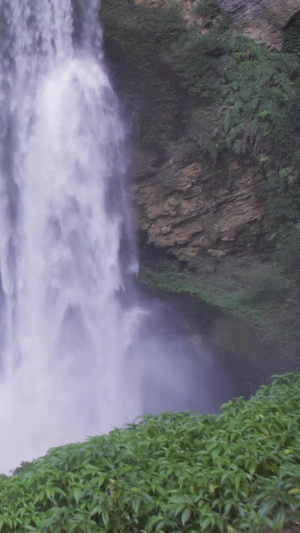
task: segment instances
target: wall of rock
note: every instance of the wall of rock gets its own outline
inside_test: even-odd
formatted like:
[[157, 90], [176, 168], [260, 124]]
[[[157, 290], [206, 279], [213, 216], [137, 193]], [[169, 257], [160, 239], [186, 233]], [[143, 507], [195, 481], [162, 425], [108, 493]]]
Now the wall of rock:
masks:
[[[300, 0], [218, 0], [221, 6], [231, 19], [235, 22], [237, 30], [259, 42], [266, 42], [272, 47], [280, 49], [282, 45], [282, 33], [281, 31], [284, 27], [295, 14], [300, 12]], [[181, 5], [186, 18], [194, 20], [195, 18], [192, 13], [194, 4], [193, 0], [177, 0]], [[168, 3], [170, 0], [134, 0], [138, 4], [146, 4], [155, 7], [159, 7]]]
[[[130, 146], [128, 150], [132, 161], [129, 176], [131, 180], [132, 202], [141, 244], [150, 244], [185, 261], [190, 261], [203, 252], [214, 257], [262, 252], [266, 258], [273, 245], [268, 242], [271, 231], [267, 193], [267, 169], [278, 178], [271, 164], [277, 153], [273, 146], [267, 131], [258, 129], [250, 135], [254, 117], [259, 126], [265, 115], [272, 114], [268, 107], [248, 112], [242, 119], [247, 127], [241, 141], [243, 149], [234, 148], [226, 142], [226, 137], [237, 124], [235, 116], [225, 130], [225, 139], [214, 133], [226, 127], [216, 119], [216, 106], [226, 107], [227, 103], [221, 100], [203, 100], [202, 95], [185, 89], [183, 74], [180, 79], [174, 66], [171, 45], [157, 52], [155, 44], [164, 34], [159, 26], [158, 39], [152, 29], [154, 18], [161, 20], [160, 7], [175, 0], [135, 0], [136, 4], [145, 3], [153, 9], [140, 10], [129, 0], [130, 9], [125, 12], [125, 25], [120, 24], [119, 10], [122, 0], [116, 0], [114, 10], [107, 26], [112, 63], [117, 65], [115, 76], [130, 130]], [[234, 29], [275, 46], [280, 46], [281, 28], [298, 10], [294, 0], [287, 0], [289, 8], [285, 10], [277, 0], [218, 0], [234, 22]], [[124, 41], [124, 32], [135, 36], [134, 29], [143, 27], [138, 33], [142, 45], [145, 41], [152, 54], [142, 54], [143, 65], [148, 65], [154, 79], [162, 83], [153, 95], [149, 89], [150, 82], [141, 67], [136, 70], [132, 57], [138, 59], [139, 41]], [[268, 55], [266, 60], [255, 51], [248, 54], [249, 72], [253, 72], [252, 66], [266, 61], [266, 70], [271, 67], [280, 78], [285, 80], [289, 91], [289, 79], [281, 75], [284, 69], [279, 61], [273, 63], [270, 59], [284, 55], [253, 45]], [[218, 28], [217, 21], [226, 19], [217, 11], [204, 16], [200, 34], [206, 35], [213, 28]], [[200, 12], [192, 8], [202, 0], [176, 0], [182, 4], [184, 18], [191, 23]], [[258, 91], [258, 98], [269, 104], [269, 95]], [[256, 93], [254, 87], [247, 101], [241, 98], [243, 109]], [[233, 96], [235, 102], [244, 85], [244, 80]], [[109, 13], [112, 0], [102, 0]], [[264, 138], [264, 132], [268, 143], [266, 150], [259, 137]], [[130, 68], [121, 70], [126, 58]], [[164, 122], [170, 127], [166, 134], [163, 128]], [[297, 179], [291, 170], [291, 183]], [[143, 14], [142, 24], [136, 12]], [[162, 104], [157, 97], [162, 95], [165, 99]], [[170, 94], [174, 101], [168, 108]], [[176, 28], [172, 21], [170, 33]], [[220, 83], [227, 83], [225, 76]], [[216, 147], [216, 154], [209, 149]], [[256, 150], [255, 158], [250, 151]], [[148, 27], [150, 36], [146, 40]], [[212, 47], [213, 54], [219, 52]], [[284, 160], [282, 167], [288, 166]]]
[[263, 16], [278, 28], [282, 29], [295, 14], [300, 11], [300, 5], [299, 0], [239, 0], [220, 0], [220, 3], [225, 11], [226, 11], [235, 19], [241, 23], [244, 23], [251, 19], [258, 21], [258, 17]]
[[300, 0], [220, 0], [221, 6], [235, 22], [241, 31], [252, 38], [258, 41], [265, 41], [276, 48], [280, 48], [282, 43], [282, 37], [281, 30], [297, 12], [300, 12]]
[[180, 260], [188, 261], [204, 251], [216, 257], [245, 252], [249, 247], [253, 250], [258, 249], [263, 238], [267, 231], [264, 205], [256, 196], [262, 177], [248, 160], [227, 159], [220, 165], [209, 168], [201, 161], [183, 165], [174, 156], [162, 162], [152, 153], [144, 154], [140, 159], [140, 169], [137, 164], [132, 184], [132, 188], [137, 226], [140, 233], [146, 235], [147, 244], [151, 244], [167, 252], [171, 252]]

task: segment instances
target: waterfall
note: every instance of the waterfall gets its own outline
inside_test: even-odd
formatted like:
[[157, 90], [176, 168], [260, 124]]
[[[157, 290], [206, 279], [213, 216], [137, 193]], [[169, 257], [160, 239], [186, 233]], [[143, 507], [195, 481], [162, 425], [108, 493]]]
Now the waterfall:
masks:
[[[1, 362], [0, 369], [0, 471], [6, 471], [19, 463], [45, 453], [49, 447], [84, 438], [88, 435], [103, 432], [132, 419], [139, 411], [139, 397], [125, 390], [126, 357], [139, 319], [139, 311], [134, 305], [126, 306], [120, 296], [125, 290], [136, 267], [134, 245], [122, 180], [125, 170], [122, 125], [118, 116], [117, 103], [104, 68], [101, 47], [101, 32], [98, 26], [98, 1], [44, 0], [2, 0], [0, 7], [1, 40], [0, 45], [0, 268], [1, 272], [0, 319]], [[80, 13], [81, 19], [74, 22], [75, 11]]]
[[0, 325], [0, 474], [46, 453], [49, 448], [84, 439], [90, 435], [100, 434], [121, 426], [143, 413], [185, 409], [215, 412], [224, 401], [237, 394], [229, 379], [224, 357], [219, 364], [196, 328], [176, 308], [176, 302], [135, 290], [134, 279], [137, 269], [135, 246], [123, 180], [125, 174], [124, 133], [118, 112], [118, 104], [105, 70], [100, 29], [97, 23], [99, 6], [97, 0], [1, 0], [0, 7]]

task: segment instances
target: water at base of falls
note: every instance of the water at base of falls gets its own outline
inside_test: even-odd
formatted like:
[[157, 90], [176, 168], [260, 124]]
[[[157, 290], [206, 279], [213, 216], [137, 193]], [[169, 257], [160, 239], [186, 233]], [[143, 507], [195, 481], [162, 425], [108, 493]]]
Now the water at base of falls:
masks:
[[[137, 270], [135, 249], [122, 179], [126, 168], [123, 150], [123, 130], [118, 115], [118, 106], [104, 68], [101, 47], [101, 34], [97, 25], [98, 0], [3, 0], [0, 4], [1, 37], [0, 50], [0, 423], [0, 472], [7, 472], [19, 464], [44, 454], [50, 447], [85, 439], [88, 435], [101, 434], [129, 422], [142, 413], [176, 409], [200, 409], [206, 411], [218, 409], [221, 401], [211, 387], [211, 377], [216, 374], [216, 363], [203, 348], [199, 339], [184, 340], [177, 322], [170, 319], [170, 308], [134, 297], [132, 278]], [[82, 16], [74, 25], [74, 12]]]

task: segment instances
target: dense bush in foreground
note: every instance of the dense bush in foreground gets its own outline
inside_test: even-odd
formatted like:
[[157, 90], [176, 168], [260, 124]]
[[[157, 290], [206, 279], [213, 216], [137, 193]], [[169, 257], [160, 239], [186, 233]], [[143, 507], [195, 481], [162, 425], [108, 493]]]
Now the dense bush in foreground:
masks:
[[114, 532], [118, 533], [169, 532], [225, 532], [244, 531], [256, 533], [266, 531], [268, 526], [275, 532], [291, 519], [300, 514], [300, 445], [299, 440], [300, 418], [300, 375], [277, 377], [272, 387], [262, 387], [254, 398], [247, 401], [239, 399], [226, 405], [221, 415], [205, 416], [190, 413], [164, 414], [158, 417], [147, 417], [139, 424], [111, 432], [108, 436], [92, 438], [82, 444], [75, 444], [51, 450], [47, 455], [31, 464], [23, 464], [11, 478], [2, 477], [0, 483], [0, 531], [79, 532]]

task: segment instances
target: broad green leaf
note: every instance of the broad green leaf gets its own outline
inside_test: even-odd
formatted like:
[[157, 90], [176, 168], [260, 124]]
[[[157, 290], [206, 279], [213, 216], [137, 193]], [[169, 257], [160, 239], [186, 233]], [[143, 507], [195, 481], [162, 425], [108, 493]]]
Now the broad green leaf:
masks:
[[109, 515], [108, 511], [104, 510], [103, 512], [102, 510], [102, 517], [105, 527], [107, 527], [109, 522]]
[[285, 509], [281, 507], [277, 512], [273, 520], [273, 523], [274, 533], [278, 533], [283, 526], [284, 526], [286, 517], [286, 513]]
[[277, 501], [278, 501], [276, 497], [271, 497], [264, 502], [259, 511], [260, 516], [263, 517], [266, 515], [268, 515], [273, 508], [277, 505]]
[[209, 527], [211, 523], [211, 519], [209, 517], [205, 518], [205, 519], [201, 525], [202, 529], [205, 530]]
[[78, 504], [79, 501], [81, 497], [82, 493], [82, 489], [78, 487], [75, 487], [73, 491], [73, 495], [76, 502]]
[[181, 521], [183, 526], [185, 526], [185, 525], [189, 519], [191, 515], [191, 513], [190, 509], [185, 509], [182, 514], [181, 517]]
[[141, 501], [139, 498], [135, 498], [132, 503], [133, 511], [134, 509], [135, 514], [138, 514], [139, 509]]

